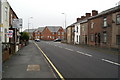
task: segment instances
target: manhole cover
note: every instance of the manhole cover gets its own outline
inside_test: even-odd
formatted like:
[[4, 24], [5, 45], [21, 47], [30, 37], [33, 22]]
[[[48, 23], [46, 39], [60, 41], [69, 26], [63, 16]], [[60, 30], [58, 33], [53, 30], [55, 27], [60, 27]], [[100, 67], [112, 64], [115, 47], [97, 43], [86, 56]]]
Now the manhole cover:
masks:
[[27, 71], [40, 71], [40, 66], [38, 65], [28, 65], [27, 67]]

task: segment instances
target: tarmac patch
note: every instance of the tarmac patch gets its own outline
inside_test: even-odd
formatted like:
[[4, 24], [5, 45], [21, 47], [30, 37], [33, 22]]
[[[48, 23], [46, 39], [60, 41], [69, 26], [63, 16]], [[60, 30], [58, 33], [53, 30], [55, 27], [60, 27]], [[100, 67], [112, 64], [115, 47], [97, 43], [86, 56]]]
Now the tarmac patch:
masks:
[[28, 65], [27, 67], [27, 71], [40, 71], [40, 65]]

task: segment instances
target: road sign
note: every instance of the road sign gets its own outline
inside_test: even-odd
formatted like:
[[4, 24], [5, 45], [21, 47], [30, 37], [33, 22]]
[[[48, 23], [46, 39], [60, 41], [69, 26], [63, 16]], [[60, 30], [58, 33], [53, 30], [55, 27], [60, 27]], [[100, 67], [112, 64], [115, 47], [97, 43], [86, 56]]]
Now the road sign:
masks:
[[13, 28], [22, 28], [22, 21], [23, 23], [22, 19], [13, 19], [13, 25], [12, 23]]
[[12, 38], [13, 36], [13, 30], [9, 30], [7, 34], [7, 36], [8, 38]]

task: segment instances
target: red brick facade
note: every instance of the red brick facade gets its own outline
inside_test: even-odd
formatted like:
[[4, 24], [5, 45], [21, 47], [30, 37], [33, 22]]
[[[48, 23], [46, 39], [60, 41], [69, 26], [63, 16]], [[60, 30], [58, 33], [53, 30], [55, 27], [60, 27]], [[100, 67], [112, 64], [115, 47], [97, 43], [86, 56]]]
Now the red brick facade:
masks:
[[54, 39], [59, 38], [63, 40], [64, 40], [65, 36], [65, 32], [62, 27], [52, 26], [48, 26], [44, 27], [44, 28], [41, 32], [38, 30], [37, 30], [33, 32], [34, 39], [48, 40], [56, 40]]
[[[120, 49], [120, 6], [116, 6], [116, 7], [106, 10], [98, 14], [98, 11], [94, 10], [92, 10], [92, 16], [90, 16], [90, 13], [86, 13], [86, 16], [81, 16], [81, 18], [77, 18], [77, 22], [73, 25], [76, 25], [77, 23], [80, 24], [80, 40], [79, 44], [85, 44], [95, 46], [97, 46], [111, 48], [116, 48]], [[68, 41], [71, 42], [70, 40], [70, 36], [69, 35], [71, 34], [67, 34], [67, 39], [69, 39]], [[69, 31], [68, 29], [70, 28], [67, 28], [68, 32]], [[75, 41], [75, 38], [74, 39]]]

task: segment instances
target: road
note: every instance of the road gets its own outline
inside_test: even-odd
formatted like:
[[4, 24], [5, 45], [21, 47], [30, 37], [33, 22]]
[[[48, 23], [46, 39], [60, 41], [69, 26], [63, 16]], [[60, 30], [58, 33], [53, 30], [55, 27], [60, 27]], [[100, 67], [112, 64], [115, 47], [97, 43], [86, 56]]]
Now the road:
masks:
[[103, 52], [98, 51], [85, 48], [75, 46], [66, 44], [61, 44], [63, 43], [48, 41], [50, 42], [44, 41], [40, 41], [42, 42], [37, 42], [37, 44], [42, 50], [49, 58], [56, 67], [61, 74], [62, 74], [64, 78], [116, 78], [120, 77], [119, 71], [120, 65], [118, 59], [118, 55], [105, 53]]

